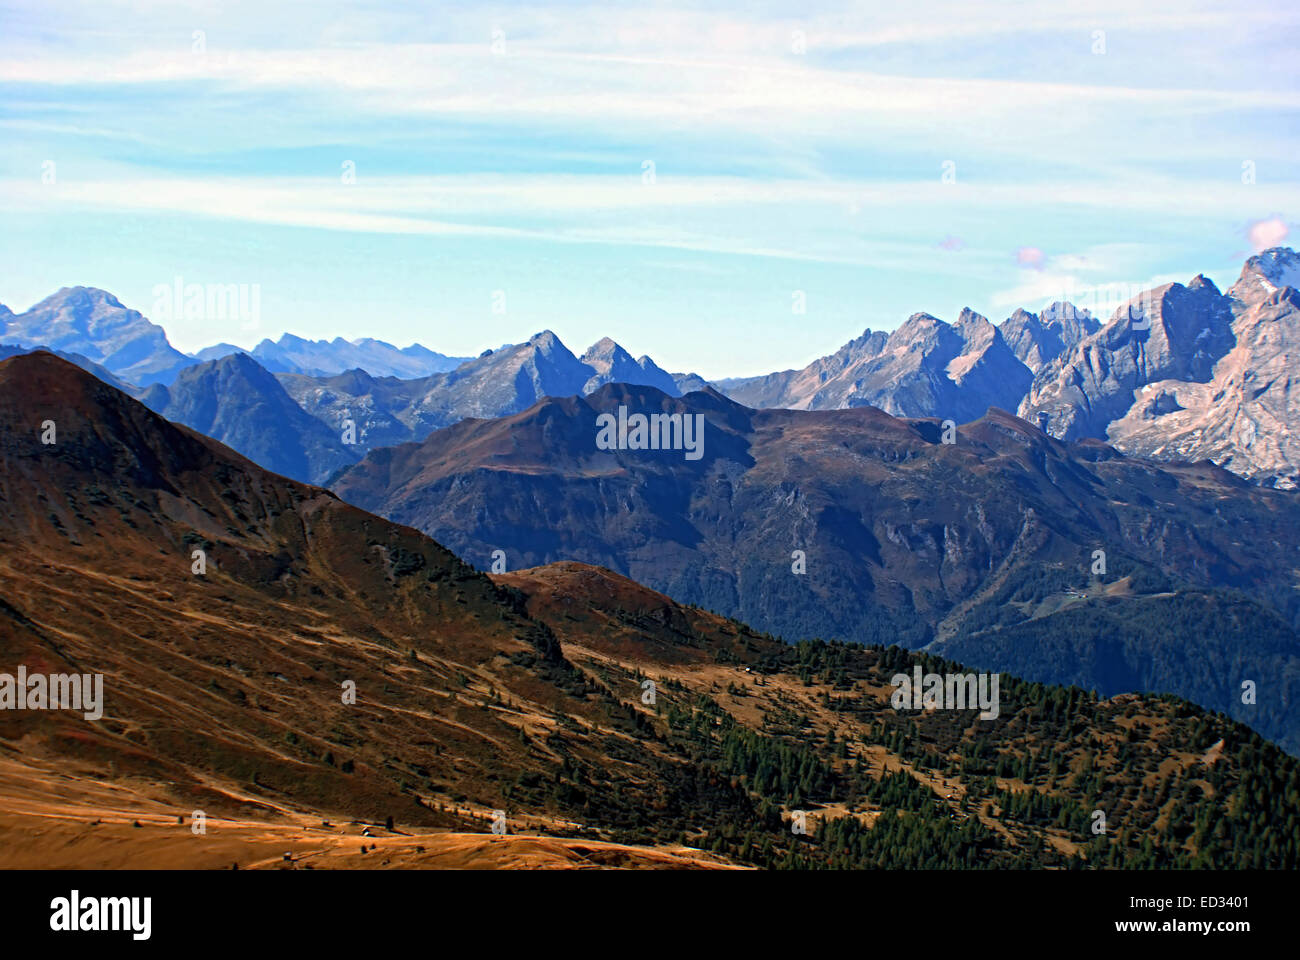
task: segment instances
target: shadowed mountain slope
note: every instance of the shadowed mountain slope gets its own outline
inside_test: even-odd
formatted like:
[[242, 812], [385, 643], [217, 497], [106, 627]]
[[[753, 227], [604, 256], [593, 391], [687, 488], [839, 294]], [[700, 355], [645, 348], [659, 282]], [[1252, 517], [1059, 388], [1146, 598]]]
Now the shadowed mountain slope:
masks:
[[[897, 419], [872, 408], [826, 411], [750, 410], [711, 392], [673, 398], [648, 388], [610, 385], [585, 398], [550, 399], [510, 418], [465, 421], [417, 443], [374, 451], [331, 483], [344, 499], [433, 535], [484, 569], [499, 549], [511, 568], [570, 559], [609, 567], [683, 602], [698, 604], [792, 640], [815, 636], [922, 646], [1056, 615], [1074, 601], [1114, 603], [1142, 642], [1128, 648], [1125, 671], [1110, 670], [1108, 646], [1091, 647], [1084, 666], [1010, 661], [1001, 654], [976, 658], [969, 644], [962, 655], [997, 669], [1019, 664], [1036, 680], [1086, 683], [1108, 693], [1147, 686], [1218, 705], [1280, 737], [1295, 737], [1296, 626], [1300, 602], [1294, 570], [1300, 555], [1300, 500], [1289, 492], [1260, 489], [1209, 463], [1163, 464], [1130, 458], [1099, 442], [1062, 443], [998, 409], [960, 428], [948, 445], [938, 422]], [[1173, 591], [1177, 610], [1197, 602], [1188, 591], [1242, 590], [1271, 629], [1267, 637], [1247, 633], [1187, 638], [1188, 648], [1236, 649], [1246, 668], [1278, 685], [1267, 710], [1245, 710], [1230, 675], [1188, 668], [1141, 674], [1138, 664], [1170, 627], [1137, 599]], [[634, 412], [695, 414], [705, 418], [703, 457], [692, 462], [679, 450], [597, 449], [597, 416], [621, 407]], [[1096, 574], [1096, 550], [1105, 552], [1109, 566]]]
[[301, 481], [320, 482], [342, 466], [355, 462], [361, 454], [356, 446], [344, 443], [343, 423], [335, 431], [301, 409], [285, 391], [278, 380], [247, 354], [237, 353], [184, 369], [170, 386], [157, 384], [142, 392], [139, 398], [158, 413], [226, 444], [267, 469]]
[[[73, 709], [0, 711], [0, 848], [5, 865], [334, 867], [437, 866], [716, 866], [949, 867], [1058, 865], [1295, 867], [1295, 801], [1300, 765], [1237, 724], [1176, 701], [1136, 697], [1107, 700], [1004, 678], [997, 723], [976, 722], [971, 711], [896, 710], [888, 703], [894, 671], [956, 667], [894, 650], [813, 643], [791, 648], [716, 615], [683, 607], [611, 572], [572, 563], [502, 575], [495, 584], [416, 531], [359, 511], [325, 491], [268, 473], [212, 440], [169, 422], [72, 365], [43, 352], [0, 363], [0, 656], [30, 672], [103, 674], [103, 717], [90, 721]], [[1103, 803], [1117, 829], [1093, 837], [1088, 812]], [[789, 810], [811, 809], [809, 836], [791, 835]], [[505, 810], [509, 836], [491, 838], [493, 810]], [[206, 812], [207, 834], [190, 834], [194, 811]], [[42, 443], [44, 420], [56, 422], [55, 443]]]

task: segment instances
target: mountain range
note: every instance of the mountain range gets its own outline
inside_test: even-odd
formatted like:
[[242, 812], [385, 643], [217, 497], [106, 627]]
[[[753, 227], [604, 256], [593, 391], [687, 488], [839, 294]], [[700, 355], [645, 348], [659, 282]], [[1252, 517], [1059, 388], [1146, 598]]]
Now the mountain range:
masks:
[[285, 332], [277, 342], [265, 338], [249, 352], [233, 345], [222, 343], [198, 351], [193, 357], [199, 361], [214, 360], [235, 353], [249, 353], [266, 369], [274, 374], [291, 373], [327, 377], [355, 369], [362, 369], [377, 377], [417, 378], [451, 370], [469, 358], [446, 356], [415, 343], [403, 349], [373, 338], [361, 338], [350, 342], [339, 337], [331, 341], [322, 340], [310, 341]]
[[163, 329], [104, 290], [87, 287], [65, 287], [18, 315], [0, 303], [0, 342], [33, 349], [42, 347], [83, 356], [110, 371], [116, 378], [141, 388], [157, 383], [170, 385], [183, 368], [237, 353], [249, 353], [270, 372], [327, 376], [362, 367], [377, 376], [413, 378], [453, 369], [467, 358], [445, 356], [415, 343], [403, 349], [373, 338], [310, 341], [285, 332], [277, 342], [265, 339], [250, 351], [222, 342], [189, 356], [171, 346]]
[[[1291, 390], [1294, 351], [1300, 339], [1300, 256], [1279, 246], [1248, 259], [1237, 282], [1223, 293], [1204, 276], [1142, 292], [1103, 324], [1067, 302], [1052, 303], [1038, 315], [1021, 308], [997, 326], [967, 307], [952, 325], [927, 313], [916, 313], [892, 333], [866, 331], [839, 350], [798, 370], [715, 382], [716, 389], [748, 407], [820, 410], [873, 406], [897, 416], [971, 422], [990, 408], [1007, 409], [1061, 439], [1101, 439], [1128, 453], [1166, 461], [1210, 460], [1260, 485], [1292, 488], [1300, 479], [1300, 403]], [[465, 417], [501, 417], [519, 412], [545, 396], [582, 396], [611, 381], [647, 385], [674, 397], [710, 386], [695, 374], [667, 374], [646, 355], [636, 359], [607, 337], [576, 358], [550, 330], [525, 342], [487, 351], [471, 360], [438, 354], [417, 344], [401, 349], [374, 339], [309, 341], [285, 333], [278, 342], [264, 340], [248, 354], [278, 379], [295, 402], [340, 439], [351, 422], [357, 451], [420, 439]], [[108, 370], [119, 384], [170, 386], [182, 369], [244, 351], [223, 343], [188, 357], [169, 346], [164, 331], [102, 290], [66, 287], [20, 316], [0, 307], [0, 344], [49, 348]], [[217, 436], [253, 456], [255, 448], [232, 432]], [[295, 475], [317, 483], [329, 477], [322, 468]], [[177, 410], [196, 405], [175, 397]]]
[[[962, 669], [958, 664], [897, 649], [814, 642], [787, 646], [722, 616], [682, 605], [603, 568], [572, 562], [485, 576], [421, 533], [362, 511], [326, 491], [275, 475], [46, 351], [0, 360], [0, 641], [5, 661], [35, 674], [76, 672], [104, 677], [101, 718], [66, 709], [0, 711], [0, 865], [8, 867], [231, 867], [267, 869], [504, 866], [708, 868], [1239, 867], [1294, 869], [1300, 861], [1300, 763], [1236, 722], [1171, 697], [1108, 697], [1002, 677], [998, 718], [981, 722], [974, 711], [894, 708], [891, 674]], [[876, 442], [910, 427], [869, 410], [770, 415], [873, 423]], [[714, 394], [692, 394], [732, 429], [734, 455], [751, 414]], [[1208, 467], [1178, 479], [1211, 487], [1225, 475]], [[1257, 507], [1281, 495], [1237, 485]], [[1116, 826], [1101, 836], [1091, 830], [1097, 808]], [[596, 402], [633, 388], [603, 386]], [[667, 406], [686, 402], [643, 387]], [[947, 455], [971, 468], [960, 444]], [[805, 813], [806, 835], [790, 828]]]
[[[650, 387], [610, 384], [585, 397], [549, 398], [510, 418], [462, 421], [417, 443], [376, 449], [330, 482], [346, 501], [429, 534], [484, 570], [497, 558], [514, 569], [570, 559], [607, 567], [676, 599], [731, 616], [790, 641], [819, 637], [961, 652], [965, 662], [1111, 693], [1140, 688], [1175, 693], [1243, 720], [1294, 749], [1300, 748], [1300, 720], [1292, 706], [1300, 696], [1300, 596], [1294, 575], [1300, 556], [1300, 504], [1294, 493], [1257, 487], [1208, 462], [1167, 464], [1127, 456], [1100, 441], [1063, 442], [996, 408], [950, 433], [936, 420], [895, 418], [871, 406], [836, 410], [753, 410], [708, 389], [676, 399]], [[596, 443], [601, 415], [631, 419], [639, 414], [703, 418], [703, 454], [693, 461], [679, 449], [601, 449]], [[1240, 680], [1255, 679], [1270, 692], [1256, 704], [1241, 703]], [[1060, 647], [1024, 637], [1056, 637]]]
[[[1085, 331], [1097, 328], [1086, 313], [1068, 323], [1041, 318], [1021, 310], [999, 328], [968, 308], [952, 326], [926, 313], [915, 313], [893, 333], [867, 331], [830, 356], [819, 359], [801, 370], [789, 370], [767, 376], [717, 381], [717, 388], [738, 402], [754, 408], [827, 409], [873, 406], [897, 416], [939, 416], [960, 420], [974, 419], [992, 406], [1014, 411], [1032, 383], [1034, 372], [1029, 363], [1045, 365], [1070, 346]], [[1057, 304], [1055, 309], [1073, 316], [1073, 307]]]
[[1247, 259], [1238, 281], [1223, 293], [1204, 276], [1147, 290], [1119, 307], [1104, 326], [1070, 303], [1054, 303], [1039, 316], [1022, 309], [997, 326], [967, 308], [952, 326], [925, 313], [915, 314], [891, 334], [868, 331], [836, 352], [802, 369], [717, 382], [718, 389], [747, 406], [819, 410], [872, 405], [898, 416], [970, 420], [992, 406], [1014, 412], [1060, 439], [1106, 439], [1125, 452], [1168, 461], [1211, 460], [1259, 484], [1293, 489], [1300, 479], [1300, 398], [1292, 389], [1295, 350], [1300, 341], [1300, 256], [1279, 246]]
[[585, 393], [617, 378], [655, 384], [676, 395], [678, 382], [646, 357], [636, 360], [610, 339], [601, 340], [579, 360], [550, 332], [542, 332], [523, 344], [506, 346], [460, 364], [454, 371], [411, 380], [373, 376], [359, 368], [327, 378], [290, 373], [271, 374], [252, 354], [236, 352], [183, 369], [168, 387], [158, 383], [133, 393], [153, 410], [223, 442], [268, 469], [299, 480], [320, 484], [372, 448], [405, 442], [467, 417], [496, 417], [518, 412], [543, 397]]
[[[1103, 324], [1065, 302], [1035, 314], [1020, 309], [998, 326], [968, 309], [952, 324], [918, 313], [892, 334], [869, 332], [803, 370], [709, 386], [695, 376], [671, 374], [604, 338], [578, 358], [550, 331], [418, 379], [376, 376], [358, 368], [328, 377], [267, 369], [253, 350], [179, 363], [162, 330], [103, 291], [69, 287], [19, 316], [0, 310], [4, 331], [25, 345], [0, 346], [3, 357], [44, 345], [172, 420], [229, 445], [264, 468], [299, 481], [330, 484], [349, 501], [438, 537], [481, 569], [501, 550], [512, 567], [572, 560], [601, 564], [674, 598], [739, 618], [788, 640], [820, 636], [906, 645], [1045, 682], [1072, 683], [1108, 694], [1141, 688], [1175, 693], [1235, 716], [1296, 751], [1300, 732], [1288, 714], [1297, 683], [1296, 519], [1291, 483], [1298, 413], [1290, 389], [1300, 296], [1300, 256], [1280, 247], [1251, 258], [1225, 294], [1203, 277], [1146, 291]], [[708, 445], [697, 463], [673, 451], [598, 450], [595, 418], [623, 409], [704, 419]], [[258, 346], [266, 363], [298, 369], [355, 346], [286, 338]], [[1272, 696], [1247, 706], [1223, 677], [1267, 676]], [[373, 356], [429, 357], [359, 340]], [[1110, 574], [1085, 573], [1098, 549], [1110, 556]]]
[[337, 425], [349, 420], [357, 425], [357, 446], [362, 450], [425, 438], [431, 431], [471, 418], [493, 418], [518, 413], [545, 397], [582, 396], [611, 381], [648, 385], [676, 397], [684, 386], [688, 388], [705, 385], [697, 376], [667, 374], [647, 356], [636, 359], [614, 341], [604, 337], [578, 358], [550, 331], [540, 332], [524, 343], [491, 350], [447, 373], [406, 381], [374, 377], [359, 369], [328, 378], [281, 374], [281, 383], [302, 408], [324, 423]]
[[596, 342], [579, 360], [548, 330], [519, 345], [508, 344], [472, 359], [445, 356], [416, 344], [400, 349], [376, 339], [310, 341], [285, 333], [278, 342], [264, 340], [249, 352], [223, 342], [189, 357], [172, 348], [163, 330], [101, 289], [64, 288], [19, 316], [0, 305], [0, 357], [46, 348], [138, 397], [155, 411], [225, 443], [269, 469], [299, 480], [319, 483], [372, 447], [423, 438], [432, 430], [467, 417], [496, 417], [518, 412], [544, 396], [582, 394], [613, 381], [649, 384], [674, 395], [706, 386], [698, 375], [665, 373], [647, 355], [636, 359], [609, 337]]

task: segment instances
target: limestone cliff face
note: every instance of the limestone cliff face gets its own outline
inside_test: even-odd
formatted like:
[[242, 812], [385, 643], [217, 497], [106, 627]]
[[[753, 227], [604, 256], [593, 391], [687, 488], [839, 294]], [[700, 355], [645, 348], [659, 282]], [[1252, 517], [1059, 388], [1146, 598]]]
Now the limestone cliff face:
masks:
[[1086, 437], [1105, 438], [1109, 424], [1127, 414], [1145, 386], [1166, 380], [1204, 383], [1212, 378], [1215, 363], [1232, 348], [1230, 303], [1209, 280], [1199, 276], [1188, 285], [1169, 284], [1143, 294], [1118, 309], [1108, 324], [1056, 359], [1039, 378], [1020, 407], [1020, 415], [1037, 422], [1039, 413], [1047, 413], [1051, 435], [1070, 440]]
[[1175, 284], [1155, 290], [1120, 310], [1104, 329], [1062, 357], [1052, 375], [1040, 380], [1019, 410], [1028, 419], [1047, 412], [1050, 433], [1066, 438], [1088, 436], [1108, 439], [1125, 452], [1165, 460], [1209, 460], [1263, 485], [1294, 488], [1300, 480], [1300, 401], [1293, 386], [1300, 374], [1300, 292], [1300, 258], [1288, 249], [1276, 248], [1248, 260], [1238, 281], [1223, 294], [1201, 276], [1185, 287]]
[[873, 406], [897, 416], [966, 420], [980, 416], [991, 406], [1014, 411], [1032, 381], [1032, 371], [1017, 357], [997, 327], [968, 307], [953, 325], [926, 313], [916, 313], [890, 334], [868, 330], [832, 355], [817, 360], [804, 369], [742, 380], [721, 381], [718, 385], [730, 398], [751, 407], [820, 410]]
[[1017, 358], [1027, 366], [1036, 377], [1061, 355], [1098, 330], [1100, 325], [1087, 310], [1082, 310], [1064, 302], [1055, 302], [1037, 315], [1023, 309], [1018, 309], [998, 327], [1008, 345]]
[[718, 381], [717, 386], [730, 397], [750, 407], [818, 410], [873, 406], [898, 416], [969, 420], [994, 407], [1012, 411], [1060, 439], [1106, 439], [1125, 452], [1166, 461], [1208, 459], [1259, 484], [1292, 488], [1300, 482], [1300, 407], [1291, 387], [1298, 372], [1300, 256], [1288, 248], [1273, 248], [1249, 259], [1236, 283], [1223, 293], [1205, 276], [1148, 290], [1120, 308], [1104, 325], [1070, 303], [1054, 303], [1038, 314], [1019, 309], [997, 327], [967, 308], [953, 325], [927, 314], [916, 313], [891, 334], [868, 331], [836, 352], [803, 368], [759, 377]]

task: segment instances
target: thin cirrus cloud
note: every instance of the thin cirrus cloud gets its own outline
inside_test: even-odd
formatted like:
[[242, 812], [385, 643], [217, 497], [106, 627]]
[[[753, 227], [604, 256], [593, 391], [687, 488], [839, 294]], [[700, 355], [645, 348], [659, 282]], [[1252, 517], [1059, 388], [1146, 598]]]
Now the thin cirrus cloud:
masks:
[[[121, 168], [112, 179], [70, 181], [48, 191], [24, 178], [4, 181], [6, 199], [39, 204], [64, 202], [182, 210], [188, 207], [217, 215], [234, 215], [253, 207], [335, 210], [356, 209], [424, 214], [491, 214], [703, 207], [819, 206], [841, 210], [849, 205], [886, 211], [901, 202], [912, 209], [970, 206], [981, 210], [1006, 205], [1119, 205], [1138, 212], [1160, 210], [1185, 199], [1188, 187], [1197, 191], [1197, 211], [1228, 213], [1240, 207], [1241, 187], [1223, 179], [1181, 182], [1147, 178], [1104, 184], [999, 183], [963, 185], [955, 189], [934, 178], [911, 180], [757, 180], [740, 177], [659, 175], [649, 184], [638, 169], [621, 175], [485, 174], [383, 177], [342, 186], [338, 177], [285, 177], [197, 178], [132, 176]], [[1265, 203], [1300, 203], [1300, 183], [1261, 184], [1251, 190]], [[1252, 230], [1276, 230], [1285, 223], [1276, 215], [1253, 224]], [[1032, 259], [1035, 248], [1026, 244], [1023, 256]]]
[[[123, 272], [107, 244], [78, 230], [129, 222], [139, 258], [181, 259], [273, 241], [289, 228], [308, 258], [348, 257], [351, 277], [319, 276], [322, 323], [341, 324], [362, 311], [366, 278], [386, 276], [394, 258], [457, 269], [416, 271], [412, 299], [457, 301], [455, 282], [477, 304], [480, 286], [507, 282], [550, 292], [520, 324], [568, 323], [582, 340], [615, 313], [619, 322], [714, 339], [698, 352], [740, 351], [751, 373], [791, 364], [778, 344], [734, 336], [736, 322], [789, 300], [789, 288], [808, 289], [815, 335], [830, 347], [868, 323], [890, 328], [911, 312], [1036, 297], [1062, 279], [1091, 280], [1106, 267], [1086, 254], [1137, 236], [1126, 262], [1110, 264], [1122, 278], [1229, 269], [1244, 228], [1253, 248], [1287, 239], [1286, 221], [1298, 207], [1296, 58], [1282, 39], [1300, 17], [1290, 5], [1265, 2], [1232, 12], [1210, 2], [1030, 4], [930, 2], [886, 9], [812, 2], [794, 13], [739, 5], [643, 3], [634, 6], [351, 3], [332, 0], [287, 9], [238, 0], [215, 3], [0, 3], [0, 137], [0, 209], [31, 235], [0, 268], [3, 300], [39, 295], [37, 286]], [[624, 294], [653, 248], [677, 250], [665, 268], [713, 285], [670, 284], [638, 298]], [[304, 280], [263, 257], [243, 266], [232, 252], [222, 271], [255, 274], [290, 300]], [[584, 289], [555, 295], [562, 276], [582, 276]], [[343, 162], [355, 163], [356, 183], [339, 182]], [[58, 183], [41, 182], [45, 163], [57, 162]], [[237, 226], [239, 242], [203, 243]], [[384, 322], [403, 324], [400, 306]], [[1246, 185], [1243, 162], [1258, 172]]]
[[198, 54], [173, 48], [113, 54], [0, 58], [0, 83], [69, 88], [202, 84], [250, 97], [260, 91], [305, 90], [357, 97], [357, 105], [399, 114], [471, 114], [540, 120], [601, 118], [693, 120], [730, 127], [771, 129], [775, 125], [796, 129], [849, 117], [905, 120], [911, 128], [918, 113], [963, 122], [1071, 107], [1076, 131], [1091, 110], [1144, 108], [1186, 115], [1297, 109], [1300, 95], [1284, 88], [1210, 89], [1192, 86], [1173, 88], [995, 79], [897, 76], [814, 67], [795, 57], [729, 60], [636, 57], [531, 51], [497, 56], [486, 45], [441, 45], [404, 43], [330, 49], [264, 50]]
[[[1153, 213], [1179, 201], [1189, 186], [1199, 194], [1198, 212], [1230, 213], [1238, 207], [1239, 187], [1219, 181], [1178, 184], [1151, 182], [1063, 188], [1047, 184], [995, 184], [964, 187], [955, 201], [953, 189], [936, 181], [878, 183], [869, 181], [757, 181], [731, 177], [664, 177], [649, 185], [636, 176], [494, 175], [390, 177], [347, 185], [334, 178], [138, 178], [65, 182], [52, 189], [28, 179], [0, 181], [6, 203], [11, 209], [174, 213], [344, 231], [549, 237], [581, 240], [563, 231], [602, 216], [601, 228], [617, 223], [624, 243], [641, 243], [638, 225], [654, 227], [653, 213], [671, 217], [695, 216], [717, 228], [729, 212], [739, 223], [765, 208], [802, 210], [809, 230], [851, 230], [849, 214], [886, 214], [899, 206], [938, 213], [956, 205], [978, 214], [1010, 206], [1070, 208], [1097, 204]], [[1257, 246], [1269, 238], [1286, 239], [1284, 220], [1274, 217], [1252, 224], [1249, 237]], [[1259, 188], [1271, 202], [1300, 207], [1300, 185]], [[1017, 265], [1037, 270], [1043, 266], [1044, 250], [1027, 244], [1014, 252]], [[966, 241], [949, 235], [938, 244], [948, 250], [962, 249]], [[798, 235], [799, 227], [781, 218], [780, 233]]]

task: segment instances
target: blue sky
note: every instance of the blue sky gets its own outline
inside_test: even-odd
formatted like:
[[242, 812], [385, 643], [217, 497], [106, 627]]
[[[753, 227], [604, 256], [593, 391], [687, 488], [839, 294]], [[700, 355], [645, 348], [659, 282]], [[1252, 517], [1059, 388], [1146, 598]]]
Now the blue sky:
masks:
[[1300, 195], [1299, 9], [1293, 2], [1227, 3], [985, 3], [480, 4], [204, 2], [0, 0], [0, 302], [20, 311], [64, 284], [99, 285], [148, 315], [159, 284], [258, 284], [257, 324], [168, 321], [171, 341], [186, 351], [224, 340], [250, 347], [263, 336], [372, 337], [468, 356], [550, 327], [576, 352], [605, 335], [669, 368], [716, 378], [800, 366], [869, 328], [890, 330], [921, 309], [951, 321], [965, 305], [995, 319], [1106, 284], [1146, 285], [1205, 273], [1225, 287], [1252, 251], [1293, 240]]

